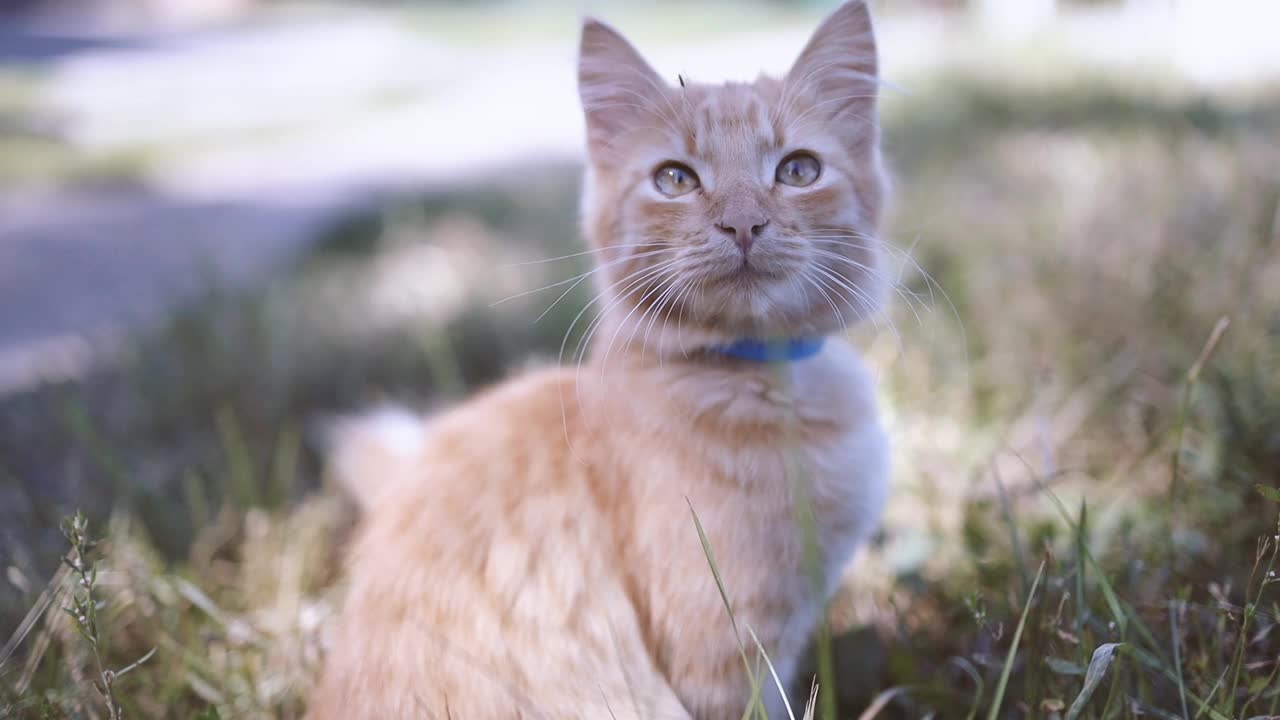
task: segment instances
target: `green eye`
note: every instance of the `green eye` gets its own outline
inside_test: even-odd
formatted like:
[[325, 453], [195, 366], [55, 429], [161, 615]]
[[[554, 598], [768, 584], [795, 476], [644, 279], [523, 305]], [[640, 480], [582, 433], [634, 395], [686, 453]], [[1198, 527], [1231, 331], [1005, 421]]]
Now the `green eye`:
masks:
[[655, 186], [660, 192], [669, 197], [676, 197], [684, 195], [698, 188], [700, 183], [695, 173], [685, 165], [673, 162], [662, 165], [655, 173], [654, 178]]
[[801, 152], [792, 154], [783, 160], [779, 165], [776, 172], [776, 179], [783, 184], [799, 187], [807, 186], [815, 182], [821, 172], [821, 166], [817, 158], [808, 153]]

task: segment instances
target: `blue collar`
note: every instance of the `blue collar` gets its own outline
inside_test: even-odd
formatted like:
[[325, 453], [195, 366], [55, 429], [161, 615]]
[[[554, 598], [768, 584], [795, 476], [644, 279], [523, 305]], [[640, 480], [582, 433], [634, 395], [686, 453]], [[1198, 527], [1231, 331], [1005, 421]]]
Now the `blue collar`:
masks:
[[710, 352], [752, 362], [787, 362], [801, 360], [814, 356], [823, 348], [826, 338], [822, 336], [815, 337], [799, 337], [764, 340], [753, 338], [743, 338], [724, 345], [711, 347]]

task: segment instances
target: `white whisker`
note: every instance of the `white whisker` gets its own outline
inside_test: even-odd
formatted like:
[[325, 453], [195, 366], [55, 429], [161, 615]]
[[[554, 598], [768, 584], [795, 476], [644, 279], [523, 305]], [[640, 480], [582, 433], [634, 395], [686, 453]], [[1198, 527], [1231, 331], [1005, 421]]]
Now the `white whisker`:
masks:
[[[665, 261], [653, 267], [639, 269], [612, 283], [600, 291], [581, 308], [570, 323], [563, 336], [558, 355], [558, 364], [564, 366], [564, 356], [569, 338], [577, 324], [593, 305], [608, 295], [615, 288], [625, 283], [631, 283], [626, 287], [631, 288], [636, 282], [642, 282], [648, 274], [677, 262], [678, 258]], [[578, 461], [582, 463], [582, 459], [577, 453], [573, 445], [568, 426], [567, 406], [562, 392], [560, 397], [562, 420], [566, 444], [570, 451]], [[581, 408], [581, 394], [580, 385], [575, 384], [575, 398]], [[603, 311], [598, 317], [605, 315]]]
[[[662, 313], [668, 302], [674, 303], [676, 298], [686, 285], [682, 283], [679, 276], [675, 276], [674, 279], [658, 298], [641, 341], [642, 351], [649, 347], [649, 337], [658, 318]], [[658, 353], [660, 362], [663, 354]], [[628, 343], [632, 342], [630, 337]]]
[[[879, 332], [881, 328], [876, 316], [882, 312], [873, 301], [871, 297], [837, 274], [817, 264], [815, 269], [828, 279], [828, 285], [837, 295], [842, 296], [853, 311], [865, 315]], [[905, 354], [905, 346], [899, 331], [890, 315], [883, 313], [883, 317], [886, 325], [894, 337], [900, 352]], [[861, 310], [853, 306], [853, 300], [857, 300]], [[844, 296], [840, 290], [848, 291], [848, 295]]]
[[541, 287], [521, 292], [491, 303], [490, 307], [494, 307], [516, 299], [581, 280], [603, 269], [632, 259], [645, 257], [672, 251], [664, 248], [658, 250], [640, 253], [617, 259], [595, 267], [576, 276]]
[[[852, 248], [866, 250], [867, 246], [846, 242], [850, 238], [868, 242], [877, 242], [894, 257], [901, 259], [923, 278], [929, 291], [930, 305], [936, 305], [937, 300], [934, 294], [935, 290], [941, 296], [954, 320], [960, 333], [961, 349], [965, 366], [969, 364], [967, 333], [962, 316], [944, 287], [927, 271], [920, 265], [910, 253], [885, 240], [876, 240], [862, 233], [840, 228], [824, 228], [820, 231], [829, 234], [809, 238], [836, 245], [842, 245]], [[918, 241], [919, 237], [912, 244], [912, 249]], [[912, 292], [913, 297], [919, 297]]]
[[548, 263], [607, 252], [612, 250], [642, 247], [653, 247], [665, 245], [671, 245], [671, 243], [653, 242], [636, 243], [611, 245], [568, 254], [556, 257], [499, 265], [498, 269], [503, 269], [528, 266]]
[[[634, 305], [634, 306], [618, 325], [601, 359], [601, 374], [604, 375], [604, 369], [610, 354], [619, 334], [634, 314], [639, 310], [644, 307], [647, 300], [662, 289], [664, 285], [678, 278], [677, 273], [665, 273], [656, 280], [654, 286], [647, 291]], [[640, 320], [643, 321], [643, 313]]]
[[[603, 269], [608, 265], [602, 265], [591, 272], [579, 277], [577, 281], [558, 296], [533, 322], [536, 323], [543, 319], [553, 308], [589, 276]], [[674, 252], [674, 250], [668, 249], [664, 249], [648, 253], [641, 253], [621, 259], [622, 261], [642, 258], [660, 254], [666, 252]]]
[[901, 285], [901, 275], [897, 278], [891, 278], [881, 270], [866, 265], [844, 255], [819, 248], [811, 248], [811, 252], [819, 257], [849, 265], [865, 273], [873, 279], [884, 281], [890, 288], [902, 298], [915, 317], [919, 325], [924, 326], [912, 300], [918, 299], [914, 293], [904, 289]]
[[847, 331], [848, 327], [844, 320], [843, 316], [834, 301], [829, 294], [812, 276], [807, 273], [801, 273], [798, 277], [808, 282], [826, 299], [842, 329]]

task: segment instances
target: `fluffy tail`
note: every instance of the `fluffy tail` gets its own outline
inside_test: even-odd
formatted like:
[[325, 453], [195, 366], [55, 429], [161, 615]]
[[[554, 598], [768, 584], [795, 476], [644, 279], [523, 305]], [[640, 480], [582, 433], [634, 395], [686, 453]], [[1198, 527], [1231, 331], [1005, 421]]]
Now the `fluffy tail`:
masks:
[[326, 475], [328, 481], [337, 485], [353, 498], [362, 511], [370, 508], [388, 488], [411, 479], [420, 470], [424, 428], [423, 418], [409, 411], [396, 407], [385, 407], [360, 416], [340, 418], [329, 422], [324, 433], [328, 452]]

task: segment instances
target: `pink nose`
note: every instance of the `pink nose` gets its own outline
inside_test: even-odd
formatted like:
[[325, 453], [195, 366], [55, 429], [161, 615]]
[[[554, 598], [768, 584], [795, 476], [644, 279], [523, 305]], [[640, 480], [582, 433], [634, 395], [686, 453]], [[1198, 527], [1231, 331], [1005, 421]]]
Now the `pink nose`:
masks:
[[768, 219], [756, 214], [738, 213], [724, 216], [716, 226], [720, 230], [727, 234], [732, 235], [744, 254], [750, 251], [756, 237], [768, 223]]

